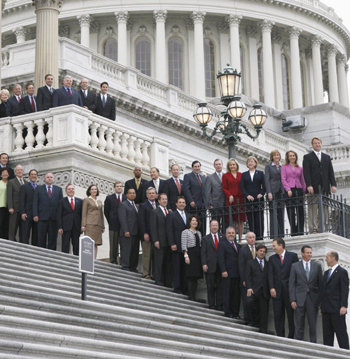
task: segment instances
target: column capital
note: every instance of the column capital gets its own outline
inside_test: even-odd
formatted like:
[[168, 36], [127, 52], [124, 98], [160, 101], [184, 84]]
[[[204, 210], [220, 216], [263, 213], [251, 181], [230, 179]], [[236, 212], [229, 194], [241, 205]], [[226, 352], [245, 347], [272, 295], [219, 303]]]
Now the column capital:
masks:
[[80, 26], [85, 25], [90, 26], [90, 23], [92, 19], [90, 15], [88, 14], [85, 15], [77, 16], [77, 18], [79, 22]]
[[243, 17], [244, 16], [233, 14], [231, 14], [226, 17], [226, 21], [227, 21], [229, 25], [235, 25], [239, 26], [240, 23]]
[[128, 11], [124, 10], [123, 11], [119, 11], [114, 13], [116, 18], [117, 23], [124, 23], [126, 24], [128, 20]]
[[154, 10], [153, 13], [154, 18], [156, 22], [165, 22], [167, 17], [167, 10]]
[[193, 21], [194, 24], [198, 23], [202, 24], [204, 21], [204, 20], [206, 13], [205, 11], [193, 11], [191, 15], [191, 17]]
[[337, 59], [338, 64], [342, 64], [345, 67], [347, 64], [347, 59], [345, 55], [343, 54], [338, 54]]
[[311, 40], [312, 47], [320, 47], [320, 44], [321, 46], [323, 40], [322, 39], [320, 36], [316, 35], [312, 37]]
[[26, 29], [22, 26], [18, 27], [13, 30], [13, 32], [18, 40], [19, 37], [20, 38], [24, 38], [26, 33]]
[[271, 32], [272, 29], [274, 25], [274, 22], [270, 20], [266, 19], [265, 19], [260, 23], [259, 24], [259, 25], [262, 30], [262, 32]]
[[327, 48], [327, 53], [328, 57], [334, 56], [335, 57], [337, 55], [338, 51], [336, 47], [334, 45], [330, 44]]
[[298, 39], [301, 33], [302, 33], [302, 29], [296, 27], [292, 27], [289, 31], [290, 40], [291, 39]]
[[38, 11], [38, 10], [51, 9], [59, 11], [59, 10], [63, 3], [63, 0], [32, 0], [32, 4], [35, 6], [35, 10]]

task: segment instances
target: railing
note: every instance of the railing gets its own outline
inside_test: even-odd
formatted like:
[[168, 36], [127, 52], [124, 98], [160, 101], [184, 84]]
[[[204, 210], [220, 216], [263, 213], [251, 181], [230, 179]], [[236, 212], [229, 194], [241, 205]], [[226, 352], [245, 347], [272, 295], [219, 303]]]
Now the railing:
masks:
[[350, 145], [336, 145], [338, 146], [334, 146], [325, 148], [325, 150], [330, 156], [334, 161], [345, 160], [349, 160], [350, 158]]

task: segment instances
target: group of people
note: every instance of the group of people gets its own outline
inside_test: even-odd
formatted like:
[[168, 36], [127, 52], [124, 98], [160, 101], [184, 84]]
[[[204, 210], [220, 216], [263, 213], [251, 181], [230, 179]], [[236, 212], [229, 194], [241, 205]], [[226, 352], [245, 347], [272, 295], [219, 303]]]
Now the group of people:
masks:
[[100, 93], [97, 94], [89, 89], [89, 83], [87, 79], [83, 78], [80, 83], [80, 90], [72, 89], [72, 77], [67, 75], [63, 80], [63, 87], [56, 89], [53, 88], [54, 77], [50, 74], [45, 74], [45, 85], [37, 89], [37, 96], [35, 92], [34, 84], [30, 82], [26, 85], [26, 96], [22, 96], [22, 88], [20, 84], [15, 84], [13, 88], [13, 96], [10, 97], [10, 92], [6, 89], [0, 90], [0, 117], [15, 116], [46, 110], [51, 108], [73, 104], [83, 107], [99, 115], [114, 121], [116, 114], [116, 108], [115, 101], [108, 93], [108, 83], [104, 81], [100, 85]]

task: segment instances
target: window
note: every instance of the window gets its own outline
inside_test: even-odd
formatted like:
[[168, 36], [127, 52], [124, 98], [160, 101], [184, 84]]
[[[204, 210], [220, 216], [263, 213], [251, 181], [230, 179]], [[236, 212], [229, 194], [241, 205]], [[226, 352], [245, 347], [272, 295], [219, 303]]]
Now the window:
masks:
[[139, 70], [144, 74], [150, 76], [151, 76], [151, 45], [149, 40], [145, 37], [139, 37], [136, 41], [135, 45], [136, 67]]
[[212, 41], [208, 39], [204, 39], [204, 43], [205, 65], [205, 79], [206, 93], [206, 97], [215, 97], [215, 58], [214, 45]]
[[286, 111], [286, 109], [290, 109], [290, 95], [289, 82], [289, 78], [288, 63], [286, 55], [282, 54], [281, 56], [282, 76], [283, 99], [283, 107]]
[[118, 42], [114, 38], [110, 38], [106, 40], [104, 47], [104, 56], [105, 56], [115, 61], [118, 61]]
[[264, 92], [263, 73], [263, 54], [261, 46], [258, 50], [258, 70], [259, 88], [259, 101], [264, 102]]
[[168, 64], [169, 80], [169, 84], [173, 85], [183, 90], [183, 43], [181, 39], [177, 37], [172, 37], [168, 42]]
[[306, 93], [305, 88], [306, 80], [305, 69], [304, 65], [300, 60], [301, 81], [302, 93], [303, 108], [305, 106], [306, 100]]

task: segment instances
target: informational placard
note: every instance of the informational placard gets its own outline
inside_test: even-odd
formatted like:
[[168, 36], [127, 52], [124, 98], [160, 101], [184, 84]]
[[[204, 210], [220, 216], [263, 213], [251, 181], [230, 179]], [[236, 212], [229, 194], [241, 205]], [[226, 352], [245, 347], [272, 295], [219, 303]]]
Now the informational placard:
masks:
[[94, 241], [88, 236], [81, 236], [80, 238], [79, 255], [79, 271], [83, 273], [95, 274], [94, 273]]

